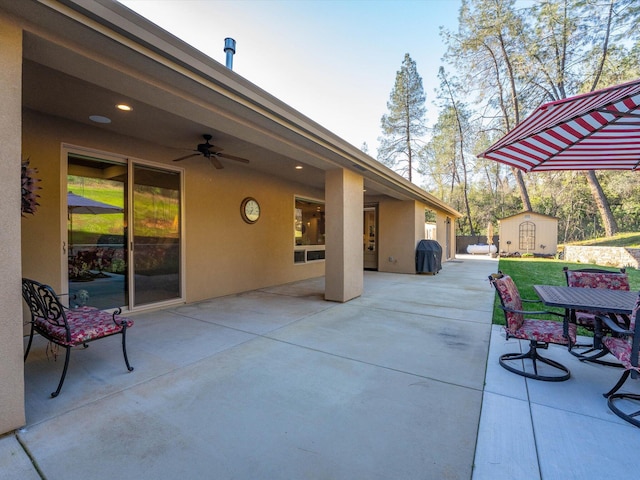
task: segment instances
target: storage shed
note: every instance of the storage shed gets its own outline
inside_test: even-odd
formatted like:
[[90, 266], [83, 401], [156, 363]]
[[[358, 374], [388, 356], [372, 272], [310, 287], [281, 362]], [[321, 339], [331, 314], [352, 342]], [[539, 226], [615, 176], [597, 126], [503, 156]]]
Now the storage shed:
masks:
[[531, 253], [537, 255], [555, 255], [557, 250], [558, 228], [558, 218], [551, 216], [530, 211], [525, 211], [499, 220], [499, 246], [501, 255], [508, 255]]

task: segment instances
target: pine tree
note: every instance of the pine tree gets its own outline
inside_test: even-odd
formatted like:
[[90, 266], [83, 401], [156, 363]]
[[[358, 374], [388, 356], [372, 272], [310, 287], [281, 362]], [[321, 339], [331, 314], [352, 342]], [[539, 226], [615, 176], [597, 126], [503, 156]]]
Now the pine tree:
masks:
[[379, 139], [380, 145], [378, 149], [378, 161], [393, 169], [412, 182], [412, 172], [417, 164], [417, 158], [423, 144], [421, 137], [427, 132], [424, 119], [426, 111], [425, 103], [426, 99], [423, 88], [422, 79], [417, 71], [416, 64], [407, 52], [404, 58], [401, 68], [396, 75], [395, 84], [387, 103], [388, 113], [382, 116], [381, 121], [382, 135]]

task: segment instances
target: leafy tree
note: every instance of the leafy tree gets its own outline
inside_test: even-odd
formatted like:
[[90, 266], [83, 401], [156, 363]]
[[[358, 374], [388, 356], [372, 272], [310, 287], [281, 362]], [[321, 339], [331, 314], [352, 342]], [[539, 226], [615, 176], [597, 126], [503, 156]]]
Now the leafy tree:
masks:
[[[568, 92], [576, 93], [585, 76], [584, 70], [579, 67], [590, 57], [584, 52], [590, 44], [595, 46], [591, 49], [592, 58], [596, 60], [596, 71], [592, 72], [593, 84], [589, 91], [594, 90], [602, 73], [609, 47], [615, 0], [609, 0], [606, 17], [599, 14], [602, 8], [595, 8], [595, 3], [578, 0], [550, 0], [532, 6], [535, 36], [546, 41], [532, 43], [528, 47], [528, 53], [533, 60], [539, 75], [539, 84], [551, 101], [566, 98]], [[594, 171], [589, 171], [585, 173], [594, 200], [604, 222], [606, 235], [611, 236], [617, 232], [617, 225], [613, 216], [607, 199]], [[589, 32], [603, 32], [601, 38]]]
[[[475, 86], [476, 111], [484, 123], [482, 144], [491, 143], [519, 123], [527, 113], [544, 101], [556, 100], [637, 78], [640, 74], [640, 3], [635, 0], [539, 0], [518, 10], [513, 0], [463, 0], [458, 33], [442, 31], [448, 46], [448, 58], [465, 77], [465, 85]], [[620, 218], [628, 219], [630, 210], [621, 204], [633, 202], [633, 196], [624, 198], [612, 209], [609, 200], [617, 201], [615, 191], [608, 186], [610, 172], [561, 172], [557, 174], [527, 174], [525, 189], [521, 172], [512, 172], [515, 184], [520, 192], [523, 208], [534, 208], [548, 214], [547, 209], [557, 210], [557, 216], [565, 215], [564, 236], [566, 240], [597, 234], [602, 230], [608, 235], [615, 233]], [[507, 189], [512, 183], [499, 172], [506, 167], [499, 166], [495, 172], [484, 167], [483, 178], [492, 178], [492, 195], [496, 194], [500, 182]], [[636, 183], [637, 174], [627, 172], [619, 174], [618, 188]], [[528, 200], [522, 192], [532, 195]], [[637, 222], [625, 223], [625, 228]], [[561, 197], [567, 204], [560, 204]]]
[[426, 133], [425, 116], [426, 110], [425, 103], [426, 99], [423, 88], [422, 79], [417, 71], [416, 64], [407, 52], [404, 58], [401, 68], [396, 74], [395, 84], [387, 103], [388, 113], [383, 115], [381, 119], [382, 136], [379, 137], [378, 160], [412, 181], [412, 173], [415, 168], [416, 159], [423, 145], [422, 138]]
[[[521, 104], [525, 95], [519, 85], [516, 73], [520, 68], [522, 61], [522, 37], [525, 31], [524, 18], [515, 10], [515, 0], [463, 0], [460, 12], [459, 28], [457, 33], [442, 31], [443, 37], [448, 46], [446, 58], [453, 62], [459, 72], [466, 72], [466, 85], [475, 85], [479, 103], [488, 107], [488, 129], [496, 140], [505, 134], [520, 122]], [[532, 209], [522, 172], [512, 167], [511, 172], [515, 179], [521, 198], [523, 207], [526, 211]]]
[[475, 229], [469, 201], [469, 196], [471, 169], [467, 157], [471, 157], [468, 152], [467, 143], [472, 135], [469, 120], [469, 115], [464, 104], [458, 100], [457, 92], [460, 92], [461, 88], [457, 81], [448, 77], [443, 67], [440, 67], [438, 76], [441, 82], [438, 97], [442, 109], [433, 133], [432, 140], [427, 146], [427, 156], [421, 163], [421, 172], [431, 171], [432, 176], [436, 175], [446, 178], [450, 184], [451, 194], [457, 186], [462, 197], [467, 224], [471, 235], [475, 235]]

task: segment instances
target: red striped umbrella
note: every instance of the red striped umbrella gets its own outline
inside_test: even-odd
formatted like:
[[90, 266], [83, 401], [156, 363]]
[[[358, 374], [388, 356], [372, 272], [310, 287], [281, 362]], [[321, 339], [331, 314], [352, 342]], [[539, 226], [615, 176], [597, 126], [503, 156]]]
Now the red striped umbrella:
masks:
[[527, 118], [487, 150], [477, 156], [497, 161], [520, 169], [526, 172], [535, 171], [566, 170], [637, 170], [640, 164], [640, 79], [635, 81], [544, 104], [539, 107]]

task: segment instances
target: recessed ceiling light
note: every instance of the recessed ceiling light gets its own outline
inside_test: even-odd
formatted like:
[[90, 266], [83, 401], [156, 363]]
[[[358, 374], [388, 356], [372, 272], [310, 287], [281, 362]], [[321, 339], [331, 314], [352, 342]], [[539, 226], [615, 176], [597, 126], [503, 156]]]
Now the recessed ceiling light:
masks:
[[299, 165], [297, 165], [296, 164], [295, 169], [299, 170], [303, 169], [303, 166]]
[[125, 104], [121, 103], [123, 104], [117, 104], [116, 106], [119, 110], [128, 112], [133, 110], [133, 108], [129, 105]]
[[107, 117], [99, 115], [92, 115], [88, 118], [92, 121], [98, 123], [107, 124], [111, 123], [111, 119]]

